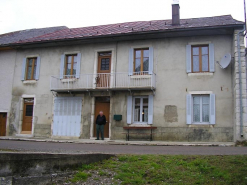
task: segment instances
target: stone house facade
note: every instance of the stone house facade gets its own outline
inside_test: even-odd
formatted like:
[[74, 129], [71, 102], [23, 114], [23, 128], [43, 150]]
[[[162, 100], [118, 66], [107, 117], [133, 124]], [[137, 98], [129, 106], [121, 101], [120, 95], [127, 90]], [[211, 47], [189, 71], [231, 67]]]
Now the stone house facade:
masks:
[[[123, 127], [143, 127], [156, 126], [154, 140], [168, 141], [211, 142], [230, 142], [247, 138], [246, 95], [246, 63], [244, 49], [244, 35], [239, 32], [243, 29], [244, 23], [233, 19], [231, 15], [191, 19], [179, 19], [179, 15], [173, 15], [173, 19], [169, 20], [134, 22], [72, 29], [65, 27], [46, 28], [46, 34], [38, 29], [36, 35], [13, 33], [0, 35], [0, 71], [0, 102], [0, 112], [6, 115], [5, 134], [11, 136], [95, 139], [95, 118], [101, 109], [107, 117], [107, 123], [105, 127], [105, 137], [112, 140], [125, 139]], [[228, 53], [232, 56], [229, 65], [223, 70], [219, 64], [222, 58]], [[132, 135], [132, 139], [147, 139], [145, 135]], [[173, 9], [175, 14], [179, 13], [179, 4], [174, 4]]]

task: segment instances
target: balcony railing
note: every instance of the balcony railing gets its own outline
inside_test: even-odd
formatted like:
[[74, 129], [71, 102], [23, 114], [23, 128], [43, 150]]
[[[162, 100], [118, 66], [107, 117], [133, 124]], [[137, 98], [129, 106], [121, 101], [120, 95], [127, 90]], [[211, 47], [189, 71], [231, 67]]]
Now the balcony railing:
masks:
[[117, 90], [126, 89], [155, 89], [155, 77], [156, 77], [155, 73], [150, 74], [146, 74], [134, 73], [133, 75], [129, 75], [129, 73], [100, 73], [96, 74], [81, 74], [79, 78], [75, 78], [75, 76], [65, 75], [61, 80], [59, 76], [51, 76], [50, 83], [50, 89], [54, 91], [74, 90], [75, 91], [86, 90], [109, 89]]

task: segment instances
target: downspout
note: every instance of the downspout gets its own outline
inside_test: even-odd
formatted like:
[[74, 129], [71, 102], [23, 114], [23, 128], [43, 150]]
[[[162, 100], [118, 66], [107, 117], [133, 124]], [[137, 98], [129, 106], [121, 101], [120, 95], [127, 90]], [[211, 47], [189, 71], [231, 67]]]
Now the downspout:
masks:
[[244, 32], [245, 30], [245, 25], [243, 29], [244, 30], [239, 31], [237, 35], [237, 44], [238, 60], [239, 76], [239, 83], [240, 99], [240, 137], [243, 137], [243, 114], [242, 99], [242, 77], [241, 58], [240, 53], [241, 55], [240, 48], [240, 34]]

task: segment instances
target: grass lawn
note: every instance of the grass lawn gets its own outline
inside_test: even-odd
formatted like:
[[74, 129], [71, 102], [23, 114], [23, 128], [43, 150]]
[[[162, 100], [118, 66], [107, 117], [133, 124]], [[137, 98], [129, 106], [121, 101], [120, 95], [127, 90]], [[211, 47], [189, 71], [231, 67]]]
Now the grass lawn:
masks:
[[82, 181], [86, 182], [88, 177], [90, 177], [93, 173], [97, 173], [101, 176], [107, 176], [109, 171], [115, 172], [113, 179], [113, 185], [115, 180], [120, 180], [121, 184], [177, 184], [220, 184], [224, 185], [228, 184], [237, 185], [247, 184], [247, 155], [241, 156], [200, 156], [158, 155], [119, 155], [117, 156], [99, 163], [84, 165], [80, 168], [78, 172], [70, 182]]

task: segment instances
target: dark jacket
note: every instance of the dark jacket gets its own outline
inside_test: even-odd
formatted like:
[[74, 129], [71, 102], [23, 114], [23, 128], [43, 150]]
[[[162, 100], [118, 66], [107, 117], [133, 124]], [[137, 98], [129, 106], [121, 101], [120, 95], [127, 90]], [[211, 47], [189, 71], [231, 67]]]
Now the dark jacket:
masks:
[[106, 123], [106, 119], [105, 115], [102, 116], [102, 118], [99, 114], [96, 119], [96, 124], [101, 125], [105, 125]]

